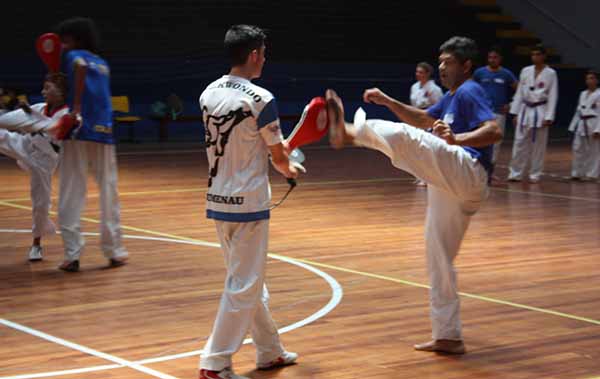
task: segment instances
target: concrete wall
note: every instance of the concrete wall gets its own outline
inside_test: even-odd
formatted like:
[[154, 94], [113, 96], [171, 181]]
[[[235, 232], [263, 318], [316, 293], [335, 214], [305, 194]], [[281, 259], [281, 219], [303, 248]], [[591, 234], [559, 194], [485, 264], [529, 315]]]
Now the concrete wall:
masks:
[[584, 67], [594, 67], [600, 70], [600, 0], [571, 0], [567, 1], [561, 0], [497, 0], [497, 4], [502, 7], [504, 12], [511, 15], [526, 28], [541, 38], [545, 45], [556, 47], [563, 58], [563, 63], [569, 63]]

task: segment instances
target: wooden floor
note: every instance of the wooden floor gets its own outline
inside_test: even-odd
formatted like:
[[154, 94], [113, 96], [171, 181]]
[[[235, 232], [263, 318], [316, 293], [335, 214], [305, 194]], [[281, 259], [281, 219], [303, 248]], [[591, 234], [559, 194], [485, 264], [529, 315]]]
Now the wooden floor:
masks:
[[[456, 263], [459, 273], [465, 339], [469, 353], [458, 358], [413, 351], [412, 346], [430, 337], [423, 237], [426, 190], [413, 186], [411, 177], [393, 168], [382, 155], [357, 148], [336, 152], [329, 149], [306, 150], [308, 172], [283, 205], [272, 212], [268, 277], [273, 315], [279, 326], [292, 328], [281, 336], [287, 348], [300, 354], [298, 365], [266, 373], [254, 371], [254, 347], [246, 344], [234, 358], [236, 372], [255, 378], [313, 378], [317, 379], [392, 378], [546, 378], [600, 379], [600, 185], [595, 183], [570, 183], [558, 178], [568, 174], [570, 159], [568, 146], [551, 146], [547, 158], [547, 175], [539, 186], [520, 183], [495, 185], [486, 204], [473, 219]], [[96, 235], [88, 235], [80, 273], [68, 274], [55, 269], [63, 261], [60, 235], [45, 239], [45, 261], [33, 264], [26, 261], [31, 223], [28, 178], [11, 160], [0, 158], [0, 378], [196, 378], [198, 357], [211, 328], [223, 282], [224, 268], [213, 224], [203, 216], [207, 166], [203, 151], [128, 152], [119, 155], [122, 222], [132, 263], [118, 269], [107, 269]], [[97, 233], [99, 214], [96, 186], [91, 183], [83, 230]], [[273, 175], [273, 200], [279, 199], [287, 189], [284, 181]], [[317, 320], [307, 325], [296, 324], [312, 316]], [[311, 266], [298, 266], [298, 260]]]

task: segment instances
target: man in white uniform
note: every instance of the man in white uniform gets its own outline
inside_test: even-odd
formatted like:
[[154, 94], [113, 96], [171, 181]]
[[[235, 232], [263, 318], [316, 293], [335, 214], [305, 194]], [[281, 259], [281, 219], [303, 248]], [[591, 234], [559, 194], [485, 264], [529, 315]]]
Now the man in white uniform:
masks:
[[438, 102], [443, 95], [441, 88], [436, 84], [434, 80], [430, 79], [431, 75], [433, 72], [433, 68], [428, 62], [419, 62], [416, 67], [415, 76], [417, 80], [411, 87], [410, 96], [411, 105], [420, 109], [426, 109]]
[[[377, 88], [365, 90], [363, 101], [386, 106], [398, 117], [408, 123], [397, 123], [380, 120], [367, 120], [362, 108], [357, 111], [353, 124], [344, 124], [344, 113], [341, 100], [331, 89], [326, 92], [331, 143], [336, 149], [350, 143], [378, 150], [388, 156], [394, 166], [427, 181], [428, 185], [428, 202], [425, 231], [425, 240], [430, 287], [430, 314], [432, 325], [432, 340], [415, 346], [419, 351], [434, 351], [460, 355], [466, 351], [462, 339], [457, 279], [453, 263], [470, 221], [488, 195], [488, 176], [491, 169], [492, 145], [503, 137], [482, 86], [471, 80], [473, 62], [478, 54], [474, 40], [463, 37], [453, 37], [440, 47], [439, 68], [442, 84], [449, 90], [438, 103], [426, 111], [409, 106], [391, 98]], [[433, 127], [433, 134], [423, 131]]]
[[225, 35], [225, 47], [231, 62], [231, 72], [209, 85], [202, 94], [199, 101], [205, 127], [209, 172], [208, 191], [206, 197], [207, 217], [215, 221], [217, 232], [224, 254], [227, 271], [225, 286], [211, 335], [205, 346], [200, 362], [200, 379], [245, 379], [232, 371], [232, 355], [238, 351], [249, 329], [257, 350], [257, 368], [264, 369], [295, 363], [298, 354], [286, 351], [280, 341], [278, 332], [268, 307], [268, 291], [264, 283], [266, 266], [271, 195], [268, 175], [269, 153], [274, 167], [287, 178], [295, 178], [298, 173], [288, 157], [281, 132], [276, 102], [271, 92], [253, 84], [250, 80], [260, 78], [265, 60], [265, 34], [259, 27], [235, 24]]
[[[428, 62], [421, 62], [417, 64], [415, 76], [418, 81], [411, 86], [410, 97], [411, 105], [420, 109], [426, 109], [438, 102], [443, 95], [441, 88], [436, 85], [435, 81], [430, 79], [431, 75], [433, 72], [433, 68]], [[426, 186], [426, 182], [421, 179], [416, 179], [415, 184], [419, 186]]]
[[586, 75], [586, 81], [587, 89], [581, 92], [577, 108], [569, 127], [569, 131], [574, 132], [573, 147], [573, 157], [571, 177], [574, 180], [597, 180], [599, 175], [600, 167], [600, 89], [598, 89], [598, 73], [594, 71], [589, 71]]
[[16, 159], [19, 165], [30, 173], [30, 193], [32, 204], [33, 227], [32, 225], [33, 242], [29, 254], [29, 261], [38, 261], [43, 259], [41, 240], [43, 236], [51, 235], [56, 232], [55, 226], [48, 216], [51, 205], [51, 180], [59, 159], [58, 153], [60, 149], [59, 142], [51, 138], [45, 130], [54, 124], [64, 115], [68, 113], [68, 108], [65, 103], [66, 89], [66, 77], [60, 73], [48, 74], [44, 82], [42, 93], [45, 99], [45, 103], [39, 103], [0, 115], [0, 152]]
[[537, 45], [532, 49], [531, 56], [533, 65], [523, 68], [520, 74], [518, 86], [509, 112], [517, 117], [514, 118], [515, 133], [512, 156], [509, 169], [508, 181], [521, 181], [526, 174], [526, 168], [529, 164], [529, 182], [534, 183], [539, 183], [543, 170], [545, 153], [547, 145], [549, 129], [554, 122], [556, 105], [558, 100], [558, 81], [556, 71], [545, 64], [546, 50], [542, 45]]

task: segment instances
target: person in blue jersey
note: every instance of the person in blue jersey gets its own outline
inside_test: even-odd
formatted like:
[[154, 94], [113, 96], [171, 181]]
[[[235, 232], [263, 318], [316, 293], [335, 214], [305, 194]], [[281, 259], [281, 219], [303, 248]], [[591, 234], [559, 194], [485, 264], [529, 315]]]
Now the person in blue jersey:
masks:
[[[419, 109], [395, 100], [376, 88], [365, 90], [363, 97], [365, 102], [386, 106], [400, 119], [407, 123], [398, 123], [381, 120], [367, 120], [362, 108], [356, 112], [353, 123], [345, 123], [342, 101], [332, 89], [326, 92], [331, 143], [334, 148], [340, 148], [349, 143], [378, 150], [388, 156], [394, 166], [426, 181], [428, 185], [428, 202], [425, 229], [425, 244], [430, 285], [430, 314], [432, 326], [432, 340], [415, 346], [416, 350], [460, 354], [466, 351], [462, 338], [457, 280], [453, 262], [457, 255], [471, 218], [481, 206], [488, 195], [488, 176], [492, 166], [492, 144], [500, 140], [502, 135], [483, 88], [471, 79], [474, 61], [477, 56], [477, 46], [473, 40], [465, 37], [453, 37], [440, 46], [439, 67], [441, 82], [448, 90], [439, 102], [426, 110]], [[424, 131], [431, 128], [433, 133]]]
[[299, 175], [294, 163], [290, 162], [281, 132], [276, 100], [270, 92], [250, 82], [261, 76], [265, 60], [265, 34], [259, 27], [247, 25], [234, 25], [226, 32], [224, 45], [231, 64], [230, 72], [208, 85], [199, 98], [205, 130], [206, 149], [209, 166], [208, 190], [206, 197], [206, 215], [214, 221], [225, 259], [227, 274], [225, 285], [211, 335], [205, 346], [199, 364], [199, 379], [245, 379], [232, 371], [232, 357], [239, 349], [249, 330], [256, 347], [257, 367], [263, 370], [296, 362], [297, 354], [284, 349], [268, 306], [269, 295], [265, 283], [270, 211], [269, 156], [274, 168], [287, 178], [293, 178]]
[[[498, 125], [504, 133], [506, 121], [506, 116], [509, 111], [511, 98], [517, 87], [518, 81], [514, 74], [508, 69], [502, 66], [502, 55], [499, 47], [494, 46], [489, 49], [487, 56], [487, 65], [474, 70], [473, 79], [481, 85], [489, 96]], [[502, 141], [500, 141], [494, 145], [493, 151], [492, 162], [494, 165], [498, 158]]]
[[64, 244], [65, 260], [58, 268], [72, 272], [79, 270], [79, 263], [85, 242], [81, 232], [81, 213], [86, 202], [88, 168], [92, 169], [100, 192], [101, 226], [100, 248], [112, 267], [120, 266], [126, 263], [128, 254], [122, 243], [120, 220], [120, 209], [117, 184], [117, 164], [115, 150], [115, 140], [112, 127], [112, 113], [109, 66], [103, 58], [98, 55], [99, 36], [95, 25], [91, 19], [78, 17], [65, 20], [57, 27], [63, 46], [63, 71], [68, 75], [69, 93], [67, 100], [72, 117], [79, 120], [79, 124], [62, 143], [61, 156], [58, 219]]

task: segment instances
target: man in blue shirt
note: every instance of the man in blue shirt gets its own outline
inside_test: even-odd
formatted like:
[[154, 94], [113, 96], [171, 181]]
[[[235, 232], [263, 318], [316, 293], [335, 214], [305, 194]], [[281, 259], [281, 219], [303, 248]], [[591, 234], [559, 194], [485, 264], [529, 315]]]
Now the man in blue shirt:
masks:
[[92, 168], [100, 192], [101, 220], [101, 248], [111, 267], [122, 266], [127, 259], [128, 254], [121, 242], [120, 209], [117, 185], [117, 165], [115, 151], [115, 139], [113, 135], [110, 83], [110, 71], [107, 62], [97, 54], [98, 46], [98, 37], [95, 25], [91, 19], [83, 18], [73, 18], [62, 22], [58, 27], [58, 33], [61, 39], [65, 53], [63, 59], [63, 71], [67, 73], [70, 92], [68, 96], [68, 103], [72, 118], [79, 120], [79, 126], [73, 130], [63, 143], [61, 153], [59, 200], [59, 222], [65, 250], [65, 260], [59, 269], [72, 272], [79, 270], [79, 259], [84, 247], [84, 242], [80, 226], [81, 212], [85, 204], [88, 165]]
[[[471, 79], [473, 63], [477, 55], [477, 47], [473, 40], [463, 37], [453, 37], [440, 46], [439, 69], [442, 84], [449, 90], [439, 102], [427, 110], [422, 110], [395, 100], [376, 88], [365, 90], [363, 101], [387, 106], [398, 118], [408, 123], [397, 123], [380, 120], [366, 120], [365, 112], [360, 109], [356, 112], [353, 124], [345, 124], [342, 100], [331, 89], [326, 92], [331, 145], [336, 149], [350, 143], [378, 150], [388, 156], [394, 166], [423, 179], [428, 183], [428, 204], [425, 231], [426, 250], [430, 283], [430, 297], [432, 329], [432, 340], [415, 346], [416, 350], [461, 354], [465, 352], [462, 336], [456, 275], [453, 263], [472, 216], [479, 208], [488, 195], [488, 175], [491, 171], [492, 144], [502, 139], [502, 132], [496, 122], [483, 88]], [[424, 131], [433, 127], [433, 134]]]
[[[498, 125], [504, 133], [506, 120], [506, 115], [508, 112], [512, 94], [517, 87], [518, 81], [512, 72], [501, 65], [502, 61], [502, 56], [499, 47], [494, 46], [488, 51], [487, 60], [487, 66], [476, 69], [473, 75], [473, 79], [483, 87], [491, 101]], [[502, 141], [500, 141], [494, 145], [492, 163], [495, 164], [499, 155], [500, 148]]]

